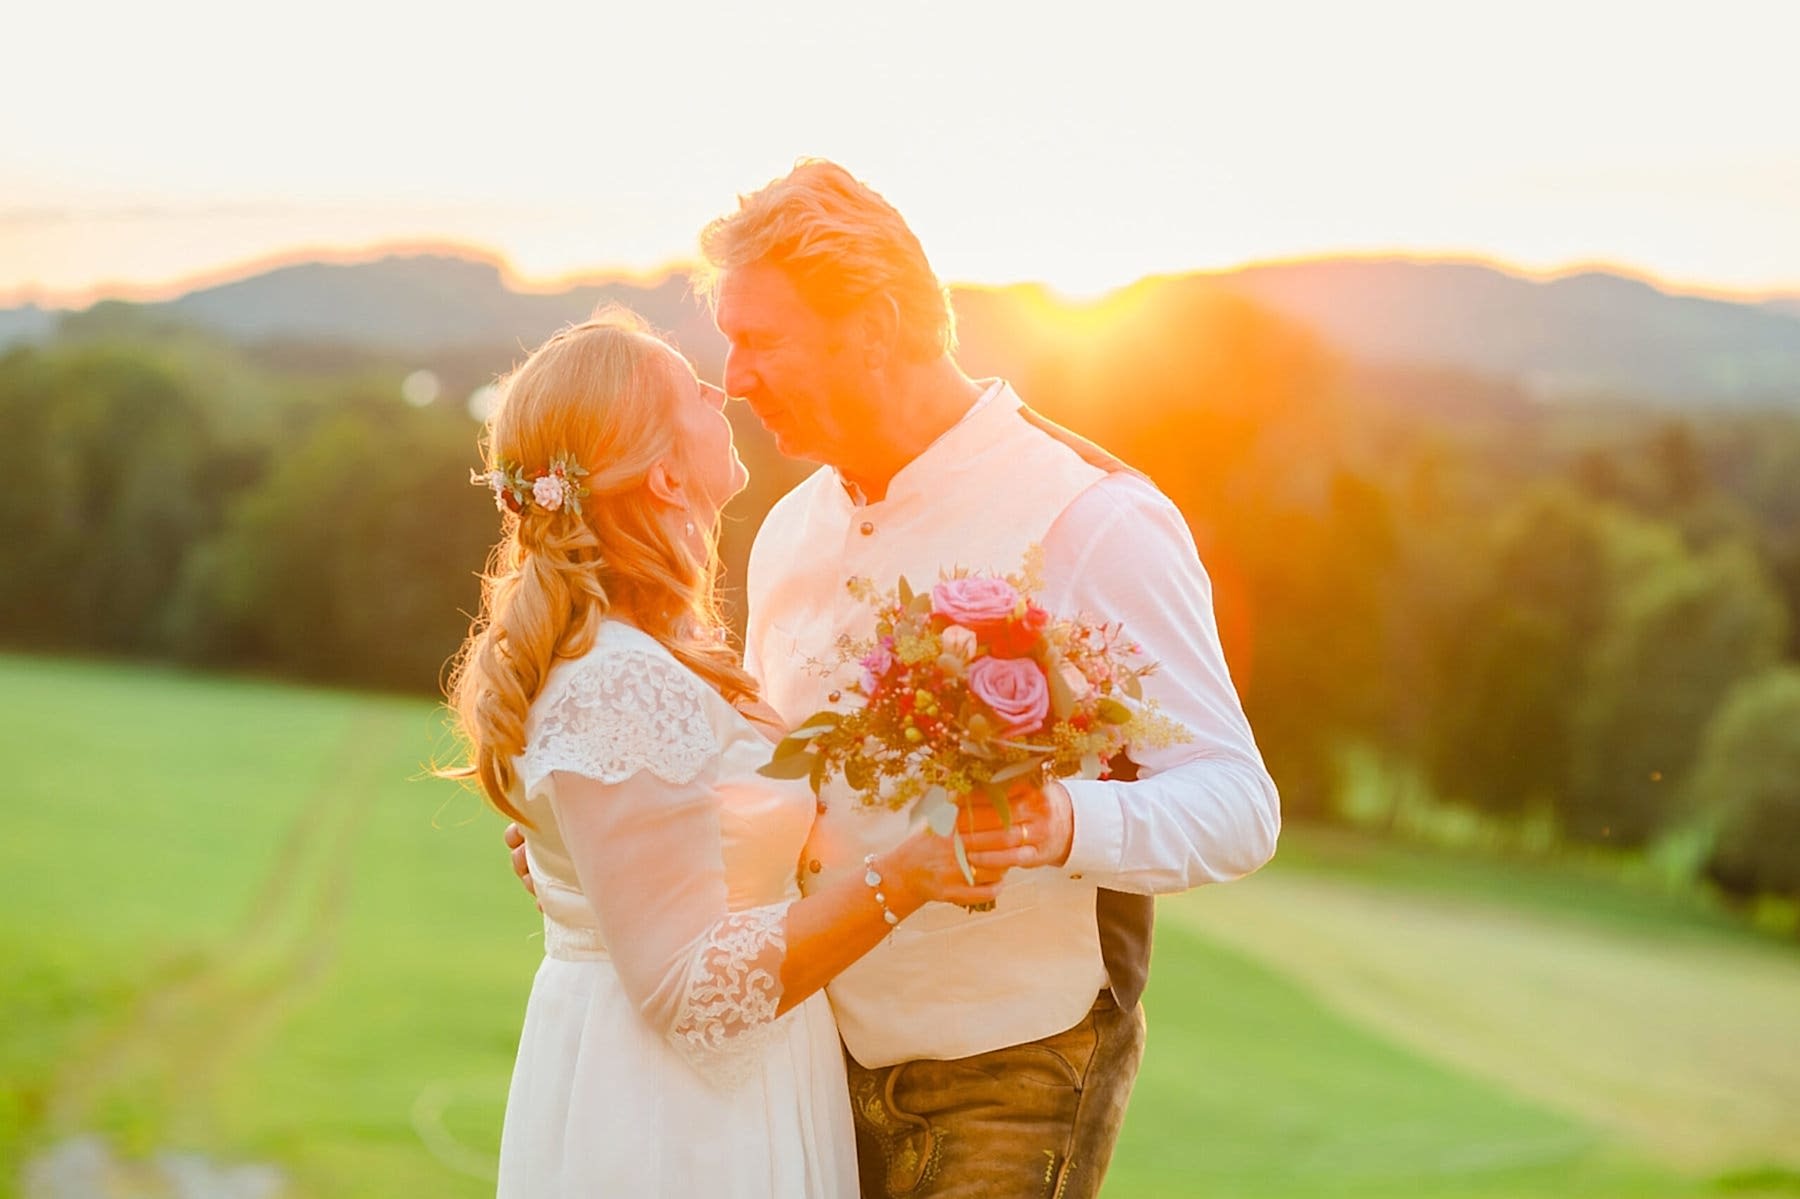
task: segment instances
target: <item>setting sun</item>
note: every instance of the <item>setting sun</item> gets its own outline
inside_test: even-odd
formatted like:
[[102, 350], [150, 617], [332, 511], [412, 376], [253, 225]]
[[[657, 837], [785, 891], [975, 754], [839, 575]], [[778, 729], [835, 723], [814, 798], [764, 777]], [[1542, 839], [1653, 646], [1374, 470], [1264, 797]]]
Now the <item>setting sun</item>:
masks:
[[769, 13], [726, 6], [519, 10], [476, 24], [395, 6], [331, 0], [284, 33], [282, 55], [251, 60], [229, 39], [237, 8], [190, 0], [169, 7], [107, 6], [108, 38], [92, 39], [90, 10], [37, 4], [21, 15], [14, 42], [31, 48], [0, 83], [0, 102], [20, 114], [0, 149], [0, 296], [85, 297], [116, 289], [166, 293], [183, 279], [298, 251], [433, 241], [487, 247], [532, 282], [613, 271], [642, 274], [691, 257], [698, 226], [805, 153], [841, 160], [906, 211], [946, 280], [998, 284], [1035, 279], [1082, 300], [1150, 275], [1301, 256], [1386, 253], [1495, 259], [1537, 272], [1602, 261], [1685, 285], [1740, 291], [1800, 290], [1800, 157], [1782, 90], [1792, 16], [1782, 4], [1729, 4], [1701, 21], [1610, 4], [1525, 2], [1482, 24], [1439, 6], [1392, 0], [1353, 8], [1301, 3], [1173, 10], [1128, 3], [1071, 33], [1014, 5], [921, 5], [849, 21], [821, 0]]

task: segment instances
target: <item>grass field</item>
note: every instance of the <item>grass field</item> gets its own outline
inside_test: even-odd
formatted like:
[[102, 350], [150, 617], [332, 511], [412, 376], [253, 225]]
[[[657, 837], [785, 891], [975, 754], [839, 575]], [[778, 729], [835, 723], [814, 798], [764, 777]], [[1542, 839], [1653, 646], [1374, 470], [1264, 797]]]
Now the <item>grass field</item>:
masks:
[[[276, 1163], [298, 1197], [488, 1195], [505, 1085], [537, 945], [536, 916], [507, 873], [494, 819], [454, 787], [419, 777], [442, 736], [430, 704], [95, 664], [0, 657], [0, 750], [7, 764], [7, 835], [0, 845], [0, 1163], [0, 1195], [20, 1192], [22, 1163], [79, 1133], [100, 1133], [128, 1159], [179, 1147], [229, 1163]], [[1800, 1195], [1800, 951], [1683, 898], [1648, 897], [1593, 872], [1428, 855], [1297, 828], [1259, 877], [1163, 902], [1149, 1006], [1151, 1046], [1106, 1194], [1112, 1199], [1189, 1196], [1617, 1197]]]

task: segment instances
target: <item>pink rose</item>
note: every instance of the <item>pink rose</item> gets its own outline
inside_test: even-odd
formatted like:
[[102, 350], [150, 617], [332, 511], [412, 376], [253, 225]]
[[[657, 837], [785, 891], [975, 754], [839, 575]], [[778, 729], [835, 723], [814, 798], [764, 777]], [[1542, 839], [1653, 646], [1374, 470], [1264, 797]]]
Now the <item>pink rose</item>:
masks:
[[981, 634], [984, 626], [993, 626], [1010, 619], [1021, 597], [1016, 589], [1004, 580], [990, 577], [968, 576], [944, 580], [932, 588], [932, 609], [934, 614], [945, 617], [953, 624], [961, 625]]
[[1041, 728], [1050, 710], [1049, 684], [1041, 668], [1032, 659], [982, 657], [973, 662], [969, 669], [969, 684], [972, 694], [990, 709], [1003, 726], [1002, 734], [1009, 737], [1029, 734]]

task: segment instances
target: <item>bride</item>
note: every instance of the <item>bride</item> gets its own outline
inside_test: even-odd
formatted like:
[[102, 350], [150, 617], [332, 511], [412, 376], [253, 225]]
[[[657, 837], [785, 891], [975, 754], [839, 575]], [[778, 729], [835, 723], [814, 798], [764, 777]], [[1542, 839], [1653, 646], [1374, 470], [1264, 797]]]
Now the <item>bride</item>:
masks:
[[835, 1197], [857, 1194], [854, 1142], [840, 1043], [821, 987], [928, 900], [980, 904], [995, 898], [999, 883], [966, 884], [945, 840], [924, 829], [838, 885], [801, 898], [795, 872], [816, 809], [808, 786], [756, 775], [780, 730], [725, 640], [714, 597], [716, 524], [721, 507], [747, 484], [718, 390], [698, 381], [688, 363], [629, 313], [614, 309], [551, 337], [506, 379], [486, 436], [487, 475], [505, 526], [485, 580], [481, 616], [459, 656], [450, 695], [469, 758], [449, 775], [476, 780], [493, 807], [521, 824], [545, 922], [545, 957], [532, 986], [505, 1115], [498, 1195], [537, 1198], [577, 1195]]

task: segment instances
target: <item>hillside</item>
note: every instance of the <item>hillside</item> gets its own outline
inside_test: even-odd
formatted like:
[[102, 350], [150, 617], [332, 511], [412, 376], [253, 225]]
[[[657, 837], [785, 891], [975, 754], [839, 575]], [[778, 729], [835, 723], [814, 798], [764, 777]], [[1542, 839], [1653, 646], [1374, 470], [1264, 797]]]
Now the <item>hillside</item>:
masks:
[[[1154, 298], [1155, 289], [1219, 289], [1240, 295], [1310, 328], [1352, 360], [1365, 365], [1446, 369], [1508, 381], [1538, 399], [1627, 397], [1684, 406], [1800, 405], [1800, 299], [1740, 302], [1673, 294], [1625, 276], [1591, 271], [1544, 282], [1473, 263], [1325, 259], [1147, 280], [1131, 290]], [[301, 263], [196, 291], [167, 302], [136, 306], [147, 320], [174, 319], [246, 342], [325, 343], [423, 355], [481, 347], [510, 349], [529, 345], [607, 301], [629, 305], [676, 338], [706, 371], [716, 370], [722, 346], [684, 279], [672, 276], [653, 284], [599, 281], [548, 293], [516, 290], [492, 261], [441, 255], [396, 255], [358, 264]], [[983, 358], [982, 330], [1018, 324], [994, 315], [995, 304], [1053, 304], [1041, 288], [958, 290], [968, 332], [964, 343], [972, 359]], [[0, 345], [49, 337], [61, 313], [28, 307], [0, 311]]]
[[1670, 294], [1639, 280], [1595, 271], [1539, 282], [1476, 264], [1337, 260], [1250, 268], [1215, 277], [1219, 283], [1311, 326], [1327, 339], [1365, 361], [1441, 366], [1516, 378], [1540, 398], [1620, 395], [1680, 402], [1800, 402], [1800, 315], [1774, 307]]

